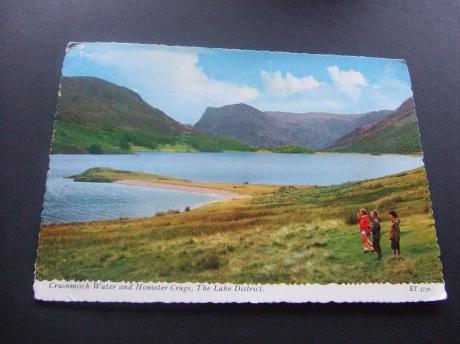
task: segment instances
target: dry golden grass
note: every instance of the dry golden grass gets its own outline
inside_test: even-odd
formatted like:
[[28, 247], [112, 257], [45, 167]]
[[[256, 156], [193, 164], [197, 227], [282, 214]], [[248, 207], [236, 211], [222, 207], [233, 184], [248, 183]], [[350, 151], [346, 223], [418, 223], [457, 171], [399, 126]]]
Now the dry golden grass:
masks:
[[[37, 273], [37, 279], [47, 279], [159, 281], [194, 281], [252, 283], [290, 283], [425, 282], [442, 281], [441, 268], [427, 189], [426, 176], [422, 168], [410, 172], [368, 181], [325, 187], [314, 187], [238, 185], [198, 183], [207, 187], [225, 188], [252, 195], [251, 199], [223, 201], [209, 204], [181, 214], [167, 214], [149, 218], [41, 226]], [[362, 206], [382, 211], [383, 228], [382, 245], [385, 255], [384, 261], [377, 261], [374, 255], [362, 253], [357, 227], [346, 222]], [[387, 236], [388, 223], [384, 213], [395, 208], [402, 218], [402, 259], [391, 259]], [[180, 183], [185, 181], [170, 181]]]

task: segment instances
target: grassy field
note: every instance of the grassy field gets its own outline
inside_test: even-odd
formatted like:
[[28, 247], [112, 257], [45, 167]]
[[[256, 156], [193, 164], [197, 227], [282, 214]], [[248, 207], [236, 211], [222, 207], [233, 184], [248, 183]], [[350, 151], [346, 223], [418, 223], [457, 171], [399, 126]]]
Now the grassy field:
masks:
[[[193, 281], [245, 283], [325, 283], [390, 282], [395, 283], [438, 282], [443, 281], [424, 168], [396, 175], [367, 181], [325, 187], [305, 186], [262, 186], [246, 184], [238, 185], [202, 183], [196, 185], [226, 189], [251, 195], [250, 199], [216, 202], [179, 214], [167, 214], [141, 219], [127, 219], [71, 224], [45, 225], [41, 227], [36, 276], [40, 280], [46, 279], [136, 281]], [[379, 262], [373, 253], [363, 254], [357, 226], [351, 223], [356, 210], [362, 206], [382, 212], [382, 245], [385, 260]], [[391, 258], [388, 237], [388, 224], [385, 213], [391, 209], [397, 210], [401, 218], [401, 259]], [[127, 171], [118, 172], [102, 169], [87, 174], [93, 177], [102, 175], [110, 181], [129, 178], [158, 180], [162, 176], [132, 175]], [[165, 182], [196, 184], [181, 180], [170, 179]]]

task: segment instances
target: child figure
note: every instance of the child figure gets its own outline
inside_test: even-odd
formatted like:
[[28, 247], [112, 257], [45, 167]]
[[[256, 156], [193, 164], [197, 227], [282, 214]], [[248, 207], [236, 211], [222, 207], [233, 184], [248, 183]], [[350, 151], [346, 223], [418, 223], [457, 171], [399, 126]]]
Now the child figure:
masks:
[[400, 220], [397, 214], [394, 210], [389, 212], [389, 217], [391, 221], [389, 235], [389, 239], [391, 242], [391, 248], [395, 257], [400, 257]]
[[379, 261], [382, 257], [382, 251], [380, 246], [381, 230], [380, 220], [378, 216], [378, 214], [376, 210], [372, 210], [370, 213], [372, 225], [372, 245], [374, 249], [374, 251], [377, 253]]
[[368, 237], [370, 234], [370, 221], [367, 212], [364, 208], [361, 208], [357, 214], [359, 229], [360, 234], [362, 239], [364, 252], [366, 253], [373, 249], [372, 245], [369, 240]]

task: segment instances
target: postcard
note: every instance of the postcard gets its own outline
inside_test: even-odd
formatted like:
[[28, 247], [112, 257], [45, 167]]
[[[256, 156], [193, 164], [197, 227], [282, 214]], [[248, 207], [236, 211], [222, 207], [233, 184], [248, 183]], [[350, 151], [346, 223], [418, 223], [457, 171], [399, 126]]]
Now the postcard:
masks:
[[39, 237], [34, 286], [36, 299], [50, 301], [149, 302], [237, 302], [260, 303], [291, 302], [414, 302], [446, 299], [442, 270], [408, 67], [403, 60], [396, 59], [122, 43], [79, 43], [68, 44], [62, 70]]

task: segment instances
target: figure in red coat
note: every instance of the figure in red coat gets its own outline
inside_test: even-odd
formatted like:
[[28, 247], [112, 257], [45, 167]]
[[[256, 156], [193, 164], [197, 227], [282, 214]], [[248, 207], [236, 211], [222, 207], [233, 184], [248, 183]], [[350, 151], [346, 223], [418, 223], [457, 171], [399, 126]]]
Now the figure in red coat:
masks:
[[366, 210], [367, 209], [361, 208], [357, 214], [357, 218], [359, 227], [359, 232], [361, 236], [362, 239], [364, 252], [366, 253], [369, 251], [373, 250], [372, 244], [369, 240], [368, 238], [371, 232], [370, 225], [370, 221]]

